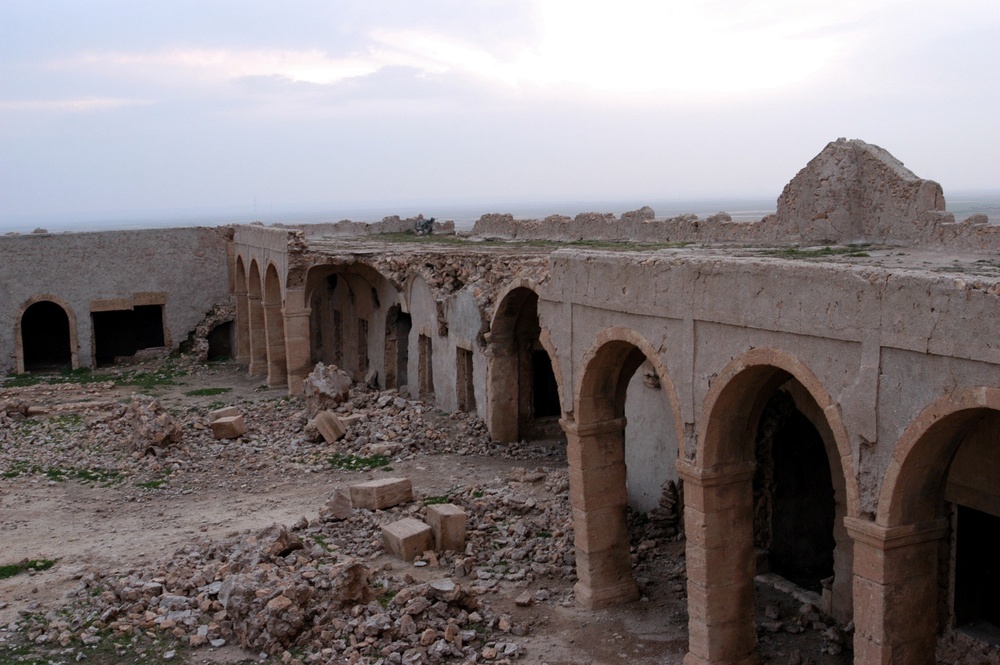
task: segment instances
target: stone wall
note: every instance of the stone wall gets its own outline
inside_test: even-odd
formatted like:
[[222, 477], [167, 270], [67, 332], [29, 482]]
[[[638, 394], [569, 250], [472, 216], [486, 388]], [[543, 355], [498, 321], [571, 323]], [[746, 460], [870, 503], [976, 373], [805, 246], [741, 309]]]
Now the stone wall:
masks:
[[176, 348], [215, 305], [229, 302], [230, 280], [227, 265], [227, 245], [232, 233], [230, 227], [218, 227], [75, 233], [11, 235], [0, 237], [0, 321], [6, 322], [0, 328], [0, 373], [16, 371], [18, 348], [17, 341], [21, 311], [32, 299], [53, 300], [69, 310], [71, 321], [75, 320], [76, 359], [79, 367], [91, 366], [93, 357], [91, 306], [95, 301], [116, 301], [123, 309], [138, 304], [164, 304], [164, 328], [170, 345]]
[[473, 236], [519, 240], [549, 239], [563, 241], [595, 240], [625, 242], [777, 244], [828, 244], [871, 243], [952, 249], [957, 251], [990, 252], [1000, 251], [1000, 226], [991, 224], [985, 215], [977, 214], [957, 223], [953, 215], [946, 212], [943, 191], [938, 183], [917, 177], [883, 148], [857, 140], [837, 139], [815, 157], [787, 184], [777, 202], [777, 212], [758, 221], [734, 221], [725, 211], [701, 220], [693, 214], [658, 220], [649, 206], [621, 215], [583, 213], [573, 218], [555, 215], [541, 219], [515, 219], [511, 214], [484, 214], [473, 227]]

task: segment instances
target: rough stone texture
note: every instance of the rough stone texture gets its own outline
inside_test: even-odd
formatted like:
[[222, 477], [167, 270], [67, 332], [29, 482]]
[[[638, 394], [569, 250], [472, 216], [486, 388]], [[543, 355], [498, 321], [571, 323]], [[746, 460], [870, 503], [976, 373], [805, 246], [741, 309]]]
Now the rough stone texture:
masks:
[[214, 410], [213, 410], [208, 413], [208, 418], [209, 422], [225, 417], [230, 417], [240, 415], [239, 409], [234, 406], [229, 406]]
[[329, 411], [319, 411], [313, 419], [314, 424], [320, 434], [327, 443], [333, 443], [344, 437], [346, 433], [346, 428], [337, 415]]
[[945, 203], [941, 186], [935, 182], [918, 178], [898, 160], [882, 148], [856, 140], [840, 139], [831, 143], [792, 179], [779, 197], [774, 220], [765, 219], [764, 224], [779, 223], [791, 238], [799, 237], [804, 241], [850, 242], [855, 241], [912, 243], [911, 230], [907, 225], [920, 220], [925, 213], [945, 210]]
[[149, 454], [157, 454], [181, 441], [183, 434], [183, 430], [170, 413], [165, 410], [155, 398], [136, 394], [132, 399], [121, 420], [128, 432], [128, 448], [133, 451]]
[[464, 551], [466, 534], [466, 512], [459, 506], [450, 504], [433, 504], [427, 507], [426, 521], [432, 530], [434, 546], [436, 550]]
[[191, 352], [202, 362], [208, 362], [209, 344], [208, 338], [213, 329], [222, 324], [236, 321], [236, 311], [234, 306], [230, 304], [216, 305], [200, 323], [196, 326], [191, 335]]
[[406, 478], [383, 478], [349, 486], [352, 507], [373, 510], [379, 510], [409, 502], [413, 500], [412, 487], [411, 481]]
[[236, 415], [219, 418], [211, 422], [211, 429], [216, 439], [233, 439], [242, 436], [246, 431], [245, 421], [242, 415]]
[[411, 561], [418, 555], [433, 548], [433, 536], [431, 527], [419, 520], [411, 518], [406, 518], [381, 527], [383, 544], [387, 552], [405, 561]]
[[318, 362], [303, 384], [305, 398], [308, 411], [312, 415], [324, 410], [331, 409], [348, 399], [350, 389], [353, 383], [351, 376], [334, 366], [328, 366]]

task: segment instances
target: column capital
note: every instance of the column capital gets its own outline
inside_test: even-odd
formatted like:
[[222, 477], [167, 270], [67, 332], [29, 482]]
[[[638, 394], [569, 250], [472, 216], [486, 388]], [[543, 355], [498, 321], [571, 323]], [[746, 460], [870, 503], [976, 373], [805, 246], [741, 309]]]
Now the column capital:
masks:
[[624, 430], [627, 424], [627, 419], [624, 417], [608, 420], [595, 422], [582, 425], [578, 424], [575, 420], [565, 419], [560, 419], [559, 423], [566, 434], [579, 437], [583, 437], [594, 436]]
[[282, 311], [286, 319], [306, 318], [311, 315], [311, 308], [299, 309], [295, 309], [289, 310], [288, 308], [284, 308]]
[[948, 530], [948, 524], [947, 519], [941, 518], [921, 523], [888, 527], [870, 521], [855, 517], [844, 517], [844, 524], [850, 536], [856, 541], [884, 550], [911, 545], [942, 538]]
[[706, 468], [697, 467], [693, 462], [683, 459], [678, 459], [676, 466], [679, 474], [684, 482], [703, 487], [708, 487], [748, 481], [752, 479], [755, 471], [755, 462], [751, 461], [729, 464], [718, 465]]

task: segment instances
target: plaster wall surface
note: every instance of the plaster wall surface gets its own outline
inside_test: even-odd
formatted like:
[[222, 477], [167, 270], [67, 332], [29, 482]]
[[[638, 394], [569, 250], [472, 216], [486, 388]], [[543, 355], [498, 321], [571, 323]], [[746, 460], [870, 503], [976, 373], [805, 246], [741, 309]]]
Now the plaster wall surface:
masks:
[[[615, 325], [637, 331], [655, 348], [677, 392], [684, 424], [690, 430], [699, 418], [714, 381], [728, 365], [752, 349], [772, 349], [802, 364], [831, 398], [847, 426], [852, 460], [862, 485], [861, 510], [873, 514], [882, 479], [896, 443], [907, 426], [934, 400], [958, 388], [997, 384], [997, 340], [984, 332], [984, 322], [1000, 320], [1000, 292], [990, 283], [945, 274], [799, 262], [776, 259], [715, 258], [669, 253], [654, 256], [560, 250], [552, 255], [552, 277], [539, 308], [543, 326], [551, 330], [565, 366], [575, 375], [563, 387], [567, 393], [577, 389], [585, 355], [601, 332]], [[683, 455], [694, 457], [693, 440], [688, 439]], [[639, 294], [653, 294], [651, 302]], [[567, 306], [572, 320], [565, 320]]]
[[452, 349], [449, 354], [453, 361], [452, 374], [457, 373], [454, 364], [457, 354], [457, 347], [473, 352], [473, 377], [476, 411], [480, 417], [486, 417], [487, 391], [485, 378], [487, 374], [487, 360], [482, 348], [478, 341], [482, 326], [482, 318], [478, 303], [468, 290], [462, 290], [446, 301], [449, 338]]
[[169, 344], [175, 348], [215, 305], [229, 302], [230, 281], [227, 260], [228, 228], [196, 228], [185, 228], [79, 233], [11, 235], [0, 237], [0, 321], [6, 322], [0, 329], [0, 371], [6, 373], [16, 369], [16, 332], [20, 308], [30, 299], [42, 296], [54, 296], [71, 308], [77, 324], [77, 353], [79, 366], [91, 366], [93, 361], [91, 302], [99, 300], [121, 300], [121, 304], [144, 300], [153, 304], [162, 299], [164, 303], [164, 324]]
[[650, 380], [656, 374], [653, 365], [647, 360], [639, 368], [630, 381], [627, 389], [625, 443], [626, 480], [629, 505], [639, 512], [645, 513], [658, 506], [661, 496], [661, 489], [667, 480], [677, 480], [676, 460], [679, 451], [672, 410], [662, 387]]

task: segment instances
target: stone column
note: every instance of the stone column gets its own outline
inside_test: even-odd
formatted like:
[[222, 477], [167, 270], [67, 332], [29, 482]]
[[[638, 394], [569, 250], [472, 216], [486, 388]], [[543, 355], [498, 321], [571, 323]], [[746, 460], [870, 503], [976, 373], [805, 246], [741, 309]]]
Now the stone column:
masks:
[[685, 665], [748, 665], [758, 663], [754, 617], [754, 560], [752, 483], [754, 463], [748, 462], [703, 469], [681, 459], [676, 466], [684, 483], [684, 507], [689, 624], [689, 650], [684, 661]]
[[515, 442], [519, 440], [519, 391], [518, 356], [513, 337], [505, 336], [497, 336], [494, 332], [488, 339], [487, 355], [489, 364], [488, 373], [489, 377], [488, 410], [488, 424], [492, 439], [499, 442]]
[[576, 601], [585, 607], [593, 609], [620, 604], [637, 599], [639, 595], [632, 573], [626, 510], [627, 498], [624, 453], [624, 417], [612, 420], [580, 426], [574, 422], [565, 420], [559, 421], [567, 435], [570, 494], [573, 516], [578, 581], [574, 588]]
[[250, 356], [249, 371], [250, 375], [262, 375], [267, 373], [267, 349], [265, 316], [260, 295], [248, 295]]
[[284, 321], [280, 304], [263, 304], [267, 347], [267, 385], [272, 388], [287, 385], [287, 373], [286, 348], [284, 334]]
[[237, 362], [248, 364], [251, 356], [250, 347], [250, 337], [249, 306], [248, 295], [245, 289], [241, 292], [237, 291], [235, 294], [236, 306], [236, 358]]
[[285, 293], [285, 306], [283, 310], [288, 390], [291, 395], [303, 395], [303, 381], [312, 370], [311, 353], [310, 322], [311, 309], [306, 306], [304, 290], [289, 290]]
[[858, 518], [844, 518], [847, 529], [854, 541], [854, 642], [855, 662], [885, 665], [934, 665], [938, 627], [938, 561], [940, 540], [947, 533], [947, 523], [944, 519], [922, 524], [886, 527]]

